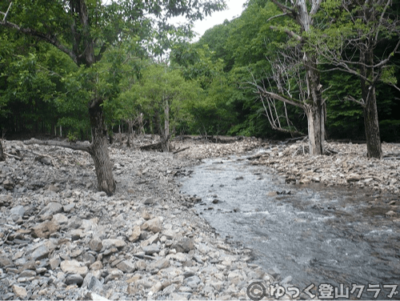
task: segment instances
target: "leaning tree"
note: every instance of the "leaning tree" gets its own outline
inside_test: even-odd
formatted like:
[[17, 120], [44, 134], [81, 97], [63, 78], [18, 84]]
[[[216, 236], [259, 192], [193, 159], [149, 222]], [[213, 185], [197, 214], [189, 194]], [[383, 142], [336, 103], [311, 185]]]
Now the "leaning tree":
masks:
[[[264, 99], [272, 99], [302, 108], [306, 114], [308, 122], [308, 133], [310, 150], [310, 154], [315, 155], [320, 155], [324, 153], [323, 145], [325, 136], [325, 116], [324, 101], [322, 95], [322, 86], [320, 82], [320, 73], [317, 68], [317, 56], [312, 52], [307, 50], [302, 46], [305, 44], [306, 34], [312, 30], [315, 20], [315, 16], [320, 7], [322, 0], [271, 0], [279, 9], [283, 13], [267, 19], [269, 21], [275, 18], [282, 17], [289, 18], [294, 21], [296, 25], [291, 28], [287, 26], [269, 26], [274, 30], [280, 30], [286, 33], [289, 37], [295, 41], [297, 50], [301, 52], [301, 60], [299, 61], [304, 69], [305, 80], [306, 84], [306, 93], [305, 98], [293, 99], [279, 93], [277, 93], [262, 85], [257, 85], [259, 95], [265, 97]], [[270, 125], [274, 126], [274, 122]]]
[[[193, 21], [225, 7], [224, 0], [200, 0], [196, 1], [176, 0], [112, 0], [108, 1], [96, 0], [33, 0], [5, 0], [0, 3], [0, 11], [3, 15], [0, 25], [3, 29], [15, 31], [23, 35], [27, 35], [52, 45], [62, 52], [68, 55], [77, 66], [89, 71], [100, 61], [109, 47], [121, 41], [126, 37], [135, 36], [143, 40], [147, 37], [152, 41], [155, 33], [166, 32], [171, 33], [173, 28], [166, 21], [172, 16], [184, 16], [189, 20]], [[94, 161], [98, 184], [98, 188], [110, 195], [115, 192], [116, 186], [112, 171], [112, 165], [108, 153], [107, 130], [105, 125], [103, 105], [105, 100], [102, 94], [88, 86], [90, 98], [87, 105], [92, 131], [92, 143], [88, 145], [59, 143], [60, 145], [89, 152]], [[159, 31], [152, 30], [154, 25], [158, 25]], [[97, 78], [93, 76], [93, 82]]]

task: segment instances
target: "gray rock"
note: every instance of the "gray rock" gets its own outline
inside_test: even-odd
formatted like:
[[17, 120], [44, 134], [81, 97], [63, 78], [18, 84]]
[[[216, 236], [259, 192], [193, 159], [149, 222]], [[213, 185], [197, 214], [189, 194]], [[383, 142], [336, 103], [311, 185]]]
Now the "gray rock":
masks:
[[117, 248], [121, 248], [125, 246], [126, 246], [126, 242], [120, 239], [106, 239], [102, 241], [102, 246], [103, 244], [104, 249], [109, 249], [113, 247]]
[[135, 242], [140, 239], [141, 231], [140, 226], [136, 226], [138, 225], [134, 226], [131, 236], [129, 237], [129, 241], [131, 242]]
[[3, 183], [3, 187], [7, 190], [13, 190], [15, 186], [14, 182], [10, 179], [6, 179]]
[[19, 275], [19, 277], [32, 277], [36, 276], [36, 271], [30, 270], [26, 270], [22, 271]]
[[56, 256], [50, 259], [49, 261], [51, 269], [54, 270], [59, 266], [61, 261], [59, 256], [57, 254]]
[[82, 288], [86, 288], [89, 290], [100, 293], [103, 289], [103, 285], [92, 273], [88, 273], [84, 279], [82, 286]]
[[144, 251], [146, 255], [151, 255], [155, 253], [159, 253], [160, 251], [160, 247], [158, 245], [154, 244], [148, 246], [143, 248], [143, 252]]
[[44, 244], [42, 244], [32, 252], [31, 256], [30, 256], [34, 261], [42, 259], [47, 258], [50, 252], [50, 249]]
[[71, 274], [67, 276], [64, 282], [68, 285], [75, 284], [79, 285], [83, 283], [83, 279], [81, 275], [79, 274]]
[[12, 216], [21, 217], [24, 215], [25, 211], [24, 207], [22, 206], [15, 206], [17, 207], [13, 207], [10, 211], [10, 215]]
[[123, 272], [126, 273], [132, 273], [135, 269], [135, 264], [132, 263], [126, 260], [125, 260], [117, 264], [117, 268]]
[[11, 260], [7, 257], [3, 255], [0, 255], [0, 268], [3, 268], [7, 266], [12, 266], [13, 264], [12, 260]]
[[94, 238], [90, 241], [89, 246], [91, 250], [96, 252], [100, 252], [103, 246], [102, 241], [98, 238]]
[[152, 232], [155, 233], [161, 232], [162, 228], [162, 223], [160, 219], [159, 218], [155, 218], [150, 220], [149, 220], [142, 224], [141, 229], [143, 230], [147, 230]]
[[147, 265], [147, 270], [149, 271], [156, 270], [160, 270], [166, 268], [168, 268], [170, 265], [170, 263], [168, 259], [164, 258], [157, 260]]
[[54, 215], [52, 220], [61, 225], [62, 224], [67, 224], [68, 222], [68, 217], [63, 214], [56, 214]]
[[193, 239], [191, 239], [184, 237], [186, 238], [183, 238], [179, 241], [173, 244], [171, 248], [173, 248], [178, 252], [187, 253], [194, 249], [194, 244]]
[[193, 277], [188, 277], [186, 280], [186, 285], [194, 289], [198, 287], [198, 286], [201, 282], [201, 279], [197, 276], [191, 276]]
[[71, 212], [72, 210], [75, 206], [75, 204], [74, 203], [67, 205], [63, 206], [63, 211], [67, 213]]
[[170, 293], [169, 299], [172, 300], [188, 300], [190, 296], [190, 294], [180, 293], [172, 293], [171, 295]]
[[83, 276], [85, 276], [88, 272], [88, 268], [82, 263], [75, 260], [70, 260], [72, 261], [66, 260], [62, 262], [61, 263], [61, 269], [64, 273], [79, 274]]
[[54, 202], [50, 202], [47, 206], [43, 208], [39, 214], [40, 215], [47, 216], [51, 216], [62, 211], [62, 207], [63, 208], [61, 204]]

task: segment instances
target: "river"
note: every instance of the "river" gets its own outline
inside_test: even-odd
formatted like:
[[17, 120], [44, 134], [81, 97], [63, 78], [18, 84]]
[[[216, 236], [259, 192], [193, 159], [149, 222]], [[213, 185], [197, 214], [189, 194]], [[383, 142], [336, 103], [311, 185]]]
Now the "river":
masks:
[[[267, 167], [250, 165], [246, 157], [238, 158], [233, 157], [225, 159], [210, 159], [199, 165], [194, 167], [190, 176], [181, 178], [182, 192], [202, 198], [202, 202], [196, 205], [196, 209], [221, 236], [233, 242], [240, 243], [253, 250], [254, 262], [263, 267], [265, 271], [280, 275], [280, 279], [287, 279], [299, 288], [326, 283], [336, 286], [343, 284], [349, 287], [353, 284], [365, 285], [365, 291], [369, 285], [400, 285], [400, 223], [385, 215], [389, 210], [399, 211], [390, 204], [399, 202], [398, 197], [376, 193], [371, 190], [352, 189], [345, 187], [330, 187], [320, 184], [301, 185], [287, 184]], [[383, 289], [379, 294], [378, 299], [389, 299], [390, 289]], [[373, 299], [374, 292], [364, 291], [362, 299]], [[400, 293], [392, 298], [400, 298]]]

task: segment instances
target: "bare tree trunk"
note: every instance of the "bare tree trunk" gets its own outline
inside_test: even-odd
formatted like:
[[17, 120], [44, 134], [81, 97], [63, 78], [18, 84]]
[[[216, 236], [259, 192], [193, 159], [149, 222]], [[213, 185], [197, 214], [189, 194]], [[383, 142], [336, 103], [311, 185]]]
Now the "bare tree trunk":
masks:
[[0, 161], [5, 161], [6, 159], [5, 152], [4, 154], [3, 147], [3, 142], [1, 138], [0, 141]]
[[162, 148], [165, 149], [164, 151], [170, 152], [170, 144], [169, 140], [170, 134], [170, 130], [169, 111], [169, 104], [168, 99], [165, 100], [164, 115], [164, 133], [163, 138], [165, 145], [166, 146]]
[[367, 146], [367, 156], [370, 158], [376, 158], [381, 159], [383, 155], [382, 150], [381, 144], [378, 114], [376, 100], [376, 96], [375, 89], [373, 86], [369, 92], [370, 94], [366, 102], [365, 106], [363, 110], [364, 119], [365, 131]]
[[[361, 78], [361, 82], [362, 96], [364, 101], [363, 112], [365, 129], [365, 133], [367, 146], [367, 156], [371, 158], [376, 158], [381, 159], [383, 155], [382, 150], [380, 137], [379, 122], [376, 100], [376, 95], [375, 86], [369, 83], [365, 80]], [[369, 52], [361, 52], [360, 59], [361, 64], [360, 73], [366, 78], [370, 78], [374, 73], [374, 69], [366, 67], [366, 65], [373, 66], [374, 62], [373, 53], [371, 49]]]
[[131, 147], [131, 141], [132, 133], [133, 125], [133, 121], [132, 119], [128, 119], [127, 121], [128, 127], [128, 137], [127, 146], [130, 147]]
[[96, 174], [98, 182], [98, 189], [107, 193], [107, 195], [111, 195], [115, 192], [116, 186], [112, 171], [112, 165], [109, 156], [108, 150], [107, 131], [106, 127], [104, 123], [104, 119], [103, 112], [101, 106], [101, 101], [97, 101], [95, 100], [89, 110], [90, 119], [92, 128], [92, 140], [91, 155], [94, 162]]
[[305, 66], [307, 73], [307, 79], [313, 104], [311, 108], [306, 112], [308, 120], [308, 124], [310, 151], [310, 155], [320, 155], [324, 154], [323, 144], [325, 137], [325, 121], [322, 95], [321, 90], [320, 79], [320, 75], [316, 68], [317, 66], [315, 57], [308, 57], [305, 54], [304, 58], [305, 62]]

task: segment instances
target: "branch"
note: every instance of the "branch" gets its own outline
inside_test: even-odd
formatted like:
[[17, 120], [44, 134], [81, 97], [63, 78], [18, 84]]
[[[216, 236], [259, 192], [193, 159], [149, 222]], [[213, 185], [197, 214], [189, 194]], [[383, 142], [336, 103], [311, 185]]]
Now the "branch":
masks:
[[310, 12], [310, 16], [311, 16], [317, 13], [318, 10], [321, 4], [322, 0], [315, 0], [313, 3], [312, 8]]
[[365, 105], [366, 105], [364, 100], [363, 99], [359, 100], [357, 100], [353, 97], [352, 96], [349, 96], [345, 97], [345, 100], [348, 100], [356, 103], [359, 104], [363, 107], [365, 107]]
[[51, 44], [63, 52], [70, 56], [73, 61], [77, 64], [77, 59], [75, 54], [69, 49], [60, 43], [56, 37], [50, 34], [47, 34], [41, 33], [33, 29], [27, 28], [22, 28], [14, 23], [8, 22], [4, 20], [0, 22], [0, 25], [13, 29], [14, 29], [22, 33], [39, 39], [43, 41]]
[[71, 149], [76, 150], [88, 152], [90, 155], [92, 152], [92, 146], [91, 144], [83, 143], [76, 143], [61, 141], [41, 140], [36, 139], [32, 138], [32, 139], [24, 141], [22, 142], [26, 145], [39, 144], [37, 145], [55, 146], [62, 147]]
[[280, 8], [284, 13], [288, 13], [289, 12], [293, 14], [294, 15], [296, 14], [295, 10], [281, 3], [276, 0], [271, 0], [274, 4]]
[[8, 15], [10, 9], [12, 5], [12, 2], [11, 2], [6, 12], [7, 13], [0, 12], [0, 13], [4, 15], [3, 22], [5, 22]]
[[288, 13], [284, 13], [282, 14], [280, 14], [269, 18], [269, 20], [268, 18], [266, 22], [268, 22], [276, 18], [277, 18], [288, 15]]
[[[298, 40], [298, 41], [302, 41], [302, 40], [301, 36], [300, 36], [294, 32], [288, 29], [285, 28], [283, 29], [282, 30], [290, 36]], [[270, 29], [274, 30], [278, 30], [281, 28], [279, 28], [275, 26], [270, 26]]]

